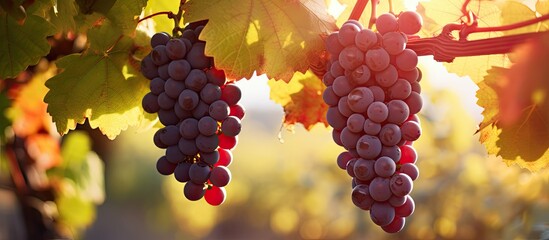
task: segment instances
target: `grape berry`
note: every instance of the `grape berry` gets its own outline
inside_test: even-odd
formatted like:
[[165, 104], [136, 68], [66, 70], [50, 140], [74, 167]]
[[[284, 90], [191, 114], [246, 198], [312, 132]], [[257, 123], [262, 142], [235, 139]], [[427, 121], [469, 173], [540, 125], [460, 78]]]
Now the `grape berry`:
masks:
[[142, 106], [147, 113], [157, 113], [160, 121], [165, 127], [158, 130], [155, 134], [153, 140], [156, 146], [166, 150], [164, 155], [159, 158], [156, 165], [158, 172], [163, 175], [173, 175], [177, 181], [185, 183], [183, 190], [184, 196], [188, 199], [194, 201], [204, 198], [210, 204], [216, 206], [224, 202], [226, 197], [225, 186], [231, 181], [231, 174], [228, 168], [232, 161], [232, 155], [230, 151], [237, 144], [237, 136], [241, 129], [241, 120], [244, 116], [245, 110], [238, 102], [242, 96], [239, 87], [227, 81], [224, 72], [214, 67], [212, 59], [204, 54], [205, 43], [197, 38], [205, 22], [189, 24], [184, 30], [181, 38], [175, 38], [164, 32], [154, 34], [151, 39], [151, 45], [153, 49], [143, 60], [141, 64], [141, 70], [144, 76], [150, 79], [150, 92], [145, 95], [142, 100]]
[[331, 34], [326, 38], [326, 50], [331, 56], [323, 81], [327, 87], [323, 95], [324, 102], [330, 106], [327, 113], [327, 121], [333, 128], [333, 136], [335, 143], [347, 149], [337, 157], [337, 165], [346, 171], [352, 178], [352, 202], [358, 207], [364, 210], [369, 210], [372, 221], [385, 231], [391, 233], [399, 232], [405, 226], [405, 218], [414, 212], [414, 201], [410, 196], [413, 186], [413, 181], [417, 179], [419, 174], [418, 168], [414, 165], [417, 160], [417, 155], [411, 144], [421, 136], [421, 129], [416, 115], [422, 107], [419, 82], [422, 74], [417, 67], [418, 57], [414, 51], [406, 48], [408, 35], [415, 34], [421, 29], [422, 23], [421, 17], [415, 12], [408, 11], [396, 16], [389, 13], [380, 15], [376, 22], [377, 32], [365, 29], [356, 21], [351, 20], [343, 24], [339, 31]]

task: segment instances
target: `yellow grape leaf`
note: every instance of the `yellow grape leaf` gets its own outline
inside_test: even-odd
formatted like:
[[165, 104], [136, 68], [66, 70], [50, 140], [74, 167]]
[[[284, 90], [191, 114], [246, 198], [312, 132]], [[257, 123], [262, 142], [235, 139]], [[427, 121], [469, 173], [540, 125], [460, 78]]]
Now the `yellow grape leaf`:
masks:
[[[119, 38], [119, 31], [105, 31], [101, 29], [97, 31], [89, 31], [88, 38], [92, 44], [88, 52], [69, 55], [57, 60], [56, 65], [64, 71], [50, 79], [45, 84], [50, 90], [44, 99], [48, 106], [48, 111], [56, 125], [59, 133], [64, 134], [75, 128], [77, 123], [82, 123], [88, 118], [91, 128], [98, 128], [110, 139], [114, 139], [122, 130], [126, 130], [130, 126], [136, 126], [143, 120], [144, 112], [141, 106], [141, 99], [148, 91], [148, 82], [139, 72], [138, 67], [129, 57], [134, 42], [130, 39], [125, 37]], [[100, 28], [108, 27], [111, 25], [104, 25]], [[110, 43], [111, 47], [105, 49]]]
[[[179, 6], [179, 1], [147, 1], [147, 5], [144, 11], [146, 16], [159, 12], [166, 11], [175, 11], [176, 13]], [[161, 16], [152, 18], [155, 24], [154, 29], [158, 32], [162, 31], [172, 34], [172, 30], [174, 26], [174, 21], [165, 16]]]
[[205, 55], [213, 56], [216, 67], [225, 70], [228, 77], [233, 79], [250, 78], [255, 70], [260, 74], [267, 73], [269, 78], [280, 79], [288, 82], [296, 71], [305, 72], [312, 60], [318, 57], [325, 47], [321, 35], [326, 34], [336, 29], [334, 22], [331, 16], [327, 14], [326, 7], [323, 0], [302, 0], [298, 1], [272, 0], [238, 0], [204, 1], [193, 0], [185, 4], [185, 22], [191, 22], [209, 19], [199, 38], [206, 41]]
[[549, 12], [549, 0], [538, 0], [535, 5], [536, 9], [537, 12], [543, 14], [548, 14]]
[[483, 83], [479, 85], [477, 96], [479, 100], [478, 104], [486, 109], [483, 113], [485, 119], [481, 125], [481, 142], [484, 143], [489, 153], [501, 156], [508, 165], [516, 164], [532, 171], [536, 171], [549, 165], [549, 121], [549, 83], [547, 79], [549, 71], [545, 63], [549, 60], [549, 35], [545, 34], [538, 38], [532, 39], [515, 50], [517, 61], [509, 69], [501, 68], [494, 68], [490, 70], [488, 75]]
[[[501, 25], [507, 25], [528, 20], [536, 18], [536, 13], [527, 6], [521, 3], [513, 1], [506, 1], [500, 6], [501, 12]], [[538, 28], [538, 24], [533, 24], [525, 27], [520, 28], [507, 31], [504, 31], [503, 34], [508, 35], [512, 35], [531, 32], [536, 32]]]
[[325, 88], [326, 88], [320, 79], [311, 71], [308, 71], [304, 74], [296, 72], [292, 79], [288, 84], [281, 81], [269, 80], [269, 85], [271, 89], [271, 99], [277, 103], [283, 106], [285, 114], [284, 123], [286, 126], [290, 126], [300, 122], [307, 130], [309, 130], [318, 123], [322, 123], [327, 127], [326, 113], [328, 109], [327, 105], [323, 103], [322, 94]]

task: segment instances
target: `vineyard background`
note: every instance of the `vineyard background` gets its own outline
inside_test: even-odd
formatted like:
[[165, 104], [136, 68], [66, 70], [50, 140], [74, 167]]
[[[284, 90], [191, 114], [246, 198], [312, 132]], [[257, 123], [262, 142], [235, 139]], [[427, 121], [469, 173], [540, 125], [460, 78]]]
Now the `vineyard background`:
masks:
[[[415, 183], [413, 194], [417, 208], [402, 232], [392, 235], [386, 234], [371, 222], [367, 213], [355, 208], [349, 198], [351, 188], [348, 176], [335, 166], [335, 160], [341, 149], [332, 142], [330, 129], [318, 123], [308, 132], [302, 125], [286, 126], [282, 123], [284, 112], [280, 105], [290, 100], [289, 95], [299, 89], [294, 83], [287, 85], [281, 81], [267, 80], [264, 75], [236, 83], [243, 88], [242, 104], [247, 111], [232, 167], [233, 179], [227, 190], [227, 202], [215, 208], [202, 202], [185, 201], [182, 195], [182, 186], [173, 179], [161, 176], [155, 171], [155, 161], [163, 153], [151, 143], [155, 129], [148, 125], [131, 128], [112, 141], [98, 131], [83, 127], [68, 133], [64, 138], [60, 152], [63, 159], [76, 159], [79, 164], [48, 172], [49, 177], [70, 174], [79, 176], [61, 180], [56, 186], [62, 190], [54, 208], [46, 204], [42, 210], [58, 217], [60, 231], [75, 238], [92, 239], [245, 239], [451, 239], [536, 239], [549, 237], [549, 172], [546, 168], [535, 173], [517, 166], [508, 167], [500, 158], [488, 154], [475, 132], [482, 118], [482, 109], [476, 106], [476, 80], [447, 72], [445, 67], [458, 68], [469, 58], [459, 59], [455, 65], [438, 64], [430, 57], [420, 57], [420, 68], [423, 72], [422, 93], [425, 104], [420, 116], [423, 132], [422, 137], [414, 144], [419, 154], [420, 177]], [[0, 218], [7, 220], [0, 224], [0, 239], [8, 239], [25, 235], [24, 223], [11, 182], [8, 153], [4, 150], [0, 155]], [[43, 84], [55, 71], [49, 63], [42, 61], [35, 69], [24, 96], [30, 97], [27, 103], [36, 109], [37, 115], [47, 117], [46, 108], [36, 102], [42, 101], [47, 91]], [[166, 10], [177, 10], [177, 3], [166, 4], [150, 0], [154, 4], [145, 10], [146, 14]], [[172, 22], [161, 16], [154, 19], [158, 30], [170, 31]], [[17, 108], [3, 107], [5, 116], [17, 124], [18, 120]], [[143, 22], [142, 27], [151, 32], [150, 22]], [[426, 24], [426, 29], [435, 31], [436, 27]], [[524, 2], [534, 7], [536, 1]], [[53, 129], [50, 117], [47, 127]], [[436, 18], [441, 22], [454, 20]], [[338, 18], [338, 27], [344, 18]], [[104, 170], [105, 178], [92, 176], [100, 176]], [[350, 11], [349, 6], [344, 10], [344, 14]]]

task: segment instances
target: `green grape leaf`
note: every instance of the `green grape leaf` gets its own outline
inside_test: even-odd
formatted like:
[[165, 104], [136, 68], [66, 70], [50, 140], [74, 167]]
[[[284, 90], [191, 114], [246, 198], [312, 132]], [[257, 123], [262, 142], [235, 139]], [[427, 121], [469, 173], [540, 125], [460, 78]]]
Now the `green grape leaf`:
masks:
[[0, 11], [0, 78], [14, 77], [30, 65], [36, 64], [41, 58], [49, 53], [50, 47], [46, 37], [52, 35], [54, 30], [53, 26], [41, 17], [31, 15], [27, 16], [25, 23], [21, 26], [11, 17], [2, 11]]
[[52, 7], [49, 12], [50, 20], [51, 23], [56, 26], [58, 32], [65, 32], [74, 31], [78, 28], [76, 28], [75, 16], [78, 15], [78, 11], [74, 2], [72, 1], [59, 1], [56, 7]]
[[[7, 116], [7, 111], [10, 107], [10, 100], [8, 99], [7, 92], [3, 91], [1, 92], [0, 93], [0, 131], [3, 132], [7, 127], [11, 125], [11, 121]], [[4, 135], [3, 133], [1, 136], [0, 134], [0, 138], [3, 142]]]
[[209, 19], [199, 38], [206, 41], [205, 55], [213, 56], [216, 67], [223, 69], [229, 78], [238, 79], [251, 77], [255, 70], [259, 74], [267, 73], [269, 78], [280, 79], [288, 82], [296, 71], [305, 72], [312, 60], [318, 58], [324, 47], [321, 35], [335, 30], [334, 20], [326, 12], [326, 8], [323, 0], [307, 0], [295, 1], [273, 0], [246, 0], [200, 1], [195, 0], [188, 2], [185, 6], [185, 22], [191, 22]]
[[141, 13], [146, 5], [147, 0], [117, 0], [114, 4], [110, 9], [106, 15], [107, 18], [112, 21], [114, 25], [121, 29], [124, 34], [129, 36], [133, 36]]
[[319, 78], [311, 71], [308, 71], [304, 74], [296, 72], [291, 81], [287, 83], [281, 81], [277, 81], [273, 79], [269, 80], [269, 85], [271, 89], [271, 99], [277, 103], [283, 106], [285, 114], [284, 123], [287, 126], [291, 126], [300, 122], [307, 130], [309, 130], [318, 123], [322, 123], [326, 126], [328, 126], [326, 115], [328, 107], [323, 101], [322, 96], [325, 86]]
[[508, 165], [516, 164], [532, 171], [537, 171], [549, 165], [549, 126], [545, 123], [549, 122], [549, 83], [545, 80], [549, 73], [545, 63], [549, 60], [549, 34], [545, 34], [540, 37], [532, 39], [515, 50], [516, 62], [509, 68], [491, 68], [483, 82], [479, 84], [477, 95], [479, 99], [478, 104], [486, 109], [483, 113], [485, 120], [481, 123], [480, 130], [481, 135], [480, 140], [486, 147], [489, 153], [501, 156]]
[[[48, 106], [48, 111], [56, 125], [59, 133], [64, 134], [75, 128], [77, 123], [83, 123], [87, 117], [92, 128], [99, 128], [109, 139], [114, 139], [122, 130], [126, 130], [130, 126], [138, 126], [143, 119], [144, 113], [141, 107], [141, 98], [146, 94], [148, 82], [139, 72], [138, 65], [129, 58], [133, 42], [126, 37], [119, 38], [111, 32], [110, 36], [100, 29], [96, 31], [90, 31], [88, 37], [90, 41], [97, 43], [89, 46], [95, 46], [85, 53], [68, 55], [58, 60], [56, 65], [64, 71], [47, 81], [46, 85], [50, 90], [44, 99]], [[105, 50], [110, 42], [111, 46]]]
[[77, 5], [78, 4], [80, 11], [81, 12], [85, 14], [91, 14], [95, 12], [106, 14], [112, 9], [115, 3], [120, 2], [120, 0], [76, 0]]
[[27, 14], [25, 9], [18, 0], [17, 2], [16, 2], [12, 0], [3, 0], [5, 1], [0, 1], [0, 8], [2, 9], [9, 15], [16, 20], [19, 24], [23, 24], [26, 18]]

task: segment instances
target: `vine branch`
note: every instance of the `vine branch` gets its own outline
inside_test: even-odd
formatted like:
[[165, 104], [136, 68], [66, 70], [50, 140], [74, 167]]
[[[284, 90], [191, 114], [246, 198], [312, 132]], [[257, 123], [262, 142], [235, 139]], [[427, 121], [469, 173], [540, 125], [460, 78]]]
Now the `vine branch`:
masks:
[[349, 20], [359, 20], [364, 10], [367, 5], [369, 0], [358, 0], [353, 8], [349, 18]]

